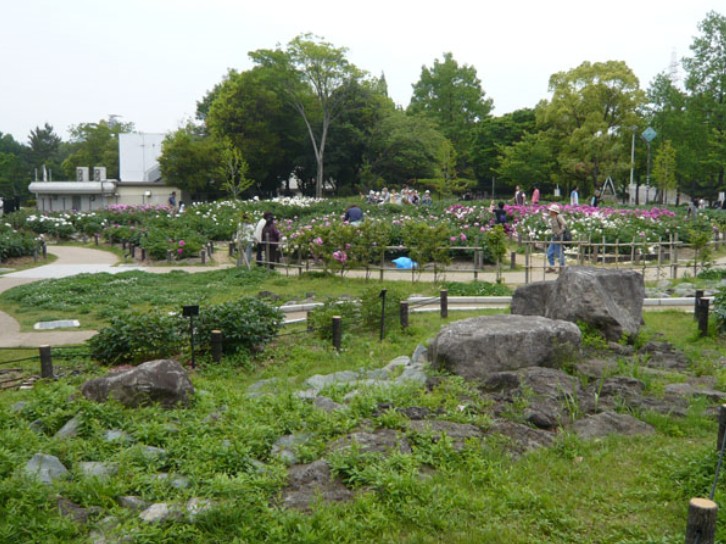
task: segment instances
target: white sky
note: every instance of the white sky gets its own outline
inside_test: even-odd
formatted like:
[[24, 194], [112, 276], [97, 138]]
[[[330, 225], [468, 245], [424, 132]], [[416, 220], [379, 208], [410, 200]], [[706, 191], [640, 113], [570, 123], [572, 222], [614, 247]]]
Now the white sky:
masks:
[[30, 130], [47, 122], [65, 139], [69, 125], [98, 121], [115, 113], [144, 133], [173, 131], [194, 115], [197, 100], [222, 79], [228, 68], [251, 69], [248, 51], [285, 45], [299, 33], [312, 32], [339, 47], [348, 47], [348, 60], [374, 75], [385, 74], [393, 101], [406, 107], [423, 65], [430, 67], [448, 51], [459, 64], [473, 65], [488, 97], [493, 98], [496, 116], [523, 107], [532, 107], [547, 94], [549, 75], [571, 69], [585, 61], [624, 60], [640, 79], [641, 87], [646, 89], [655, 75], [669, 68], [674, 50], [679, 60], [688, 54], [699, 23], [711, 9], [726, 15], [724, 0], [610, 0], [591, 2], [580, 0], [501, 0], [497, 2], [409, 0], [370, 0], [355, 2], [336, 0], [4, 0], [0, 1], [0, 131], [26, 143]]

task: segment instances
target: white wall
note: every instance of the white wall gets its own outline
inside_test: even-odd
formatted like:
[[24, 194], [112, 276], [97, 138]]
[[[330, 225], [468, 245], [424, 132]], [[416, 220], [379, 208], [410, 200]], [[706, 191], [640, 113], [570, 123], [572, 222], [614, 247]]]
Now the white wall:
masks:
[[120, 181], [127, 182], [156, 181], [148, 179], [148, 173], [158, 165], [158, 159], [161, 153], [161, 146], [164, 138], [164, 134], [135, 133], [119, 134], [119, 159]]

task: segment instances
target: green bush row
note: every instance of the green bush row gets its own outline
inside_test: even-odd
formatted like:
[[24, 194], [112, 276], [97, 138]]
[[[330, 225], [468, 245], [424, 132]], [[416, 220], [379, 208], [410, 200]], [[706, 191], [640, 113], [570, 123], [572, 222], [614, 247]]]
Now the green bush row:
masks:
[[[160, 358], [173, 358], [184, 352], [189, 344], [189, 322], [179, 314], [168, 315], [157, 312], [143, 314], [137, 313], [123, 314], [112, 319], [110, 325], [102, 330], [89, 341], [92, 357], [101, 363], [110, 365], [133, 364]], [[254, 298], [244, 297], [239, 300], [200, 308], [200, 315], [194, 322], [196, 348], [203, 353], [211, 350], [211, 334], [214, 329], [222, 331], [224, 352], [228, 354], [240, 352], [252, 353], [259, 350], [278, 333], [284, 318], [280, 310]]]

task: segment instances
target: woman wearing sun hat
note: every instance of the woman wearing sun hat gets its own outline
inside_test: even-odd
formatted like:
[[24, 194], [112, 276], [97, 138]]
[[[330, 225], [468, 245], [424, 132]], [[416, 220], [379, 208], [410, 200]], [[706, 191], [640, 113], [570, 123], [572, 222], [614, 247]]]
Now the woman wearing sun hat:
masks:
[[548, 220], [551, 232], [551, 240], [546, 253], [549, 266], [546, 270], [547, 274], [556, 272], [554, 266], [555, 258], [558, 258], [559, 262], [560, 270], [565, 267], [565, 260], [563, 242], [563, 234], [567, 226], [565, 221], [561, 214], [561, 208], [558, 204], [553, 204], [548, 207], [549, 215]]

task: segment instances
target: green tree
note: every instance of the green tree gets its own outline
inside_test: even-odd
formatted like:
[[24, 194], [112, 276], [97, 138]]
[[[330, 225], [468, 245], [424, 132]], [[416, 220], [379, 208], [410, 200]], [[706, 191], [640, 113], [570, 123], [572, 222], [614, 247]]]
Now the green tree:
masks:
[[658, 149], [653, 160], [653, 167], [652, 176], [659, 193], [659, 198], [660, 202], [667, 202], [667, 195], [669, 191], [675, 190], [677, 186], [676, 173], [677, 166], [676, 155], [676, 150], [672, 145], [670, 140], [666, 140]]
[[639, 81], [630, 68], [622, 61], [586, 62], [567, 72], [558, 72], [550, 77], [549, 88], [553, 94], [551, 100], [541, 102], [536, 109], [538, 126], [548, 131], [551, 138], [561, 143], [557, 158], [561, 171], [561, 181], [568, 187], [575, 183], [584, 188], [600, 185], [608, 175], [619, 174], [629, 169], [629, 155], [630, 127], [637, 124], [639, 108], [644, 104], [645, 94], [639, 89]]
[[28, 149], [18, 142], [9, 134], [4, 134], [0, 133], [0, 196], [7, 198], [27, 194], [27, 188], [30, 177], [30, 169], [26, 159], [28, 153]]
[[251, 58], [260, 65], [276, 67], [282, 76], [279, 81], [283, 84], [275, 89], [299, 114], [305, 124], [316, 161], [316, 197], [322, 196], [324, 176], [325, 152], [331, 124], [341, 112], [352, 83], [362, 78], [364, 74], [346, 59], [347, 49], [335, 47], [321, 38], [310, 34], [303, 34], [293, 39], [288, 45], [286, 50], [260, 50], [250, 53]]
[[210, 135], [219, 140], [229, 139], [240, 152], [249, 165], [249, 177], [255, 180], [255, 188], [258, 193], [274, 194], [282, 182], [286, 182], [294, 168], [302, 163], [300, 159], [307, 150], [304, 123], [276, 90], [283, 85], [278, 71], [265, 65], [240, 73], [230, 71], [223, 82], [217, 86], [206, 116], [206, 126]]
[[527, 133], [522, 139], [512, 145], [500, 147], [501, 158], [500, 163], [496, 170], [497, 174], [511, 185], [519, 184], [527, 186], [539, 180], [550, 180], [556, 167], [556, 161], [552, 143], [545, 133], [537, 133], [533, 134]]
[[206, 134], [192, 123], [166, 136], [162, 145], [162, 151], [159, 161], [162, 176], [167, 184], [176, 186], [190, 194], [194, 200], [214, 199], [222, 195], [222, 182], [223, 178], [220, 174], [220, 165], [223, 161], [219, 142]]
[[453, 151], [449, 142], [438, 130], [433, 122], [420, 117], [410, 116], [397, 110], [382, 120], [372, 134], [366, 158], [368, 175], [381, 180], [388, 184], [400, 184], [423, 178], [443, 178], [448, 168], [447, 158], [452, 156]]
[[694, 116], [700, 119], [706, 139], [706, 146], [702, 149], [700, 158], [706, 170], [705, 174], [709, 183], [709, 191], [713, 194], [719, 189], [723, 189], [726, 163], [726, 17], [711, 10], [698, 26], [700, 33], [690, 46], [693, 56], [683, 59], [683, 65], [687, 73], [686, 87], [691, 93], [689, 108]]
[[119, 179], [119, 149], [118, 138], [119, 134], [133, 132], [133, 123], [110, 122], [102, 120], [97, 123], [84, 123], [73, 126], [69, 129], [71, 140], [71, 154], [63, 161], [62, 166], [67, 179], [75, 179], [75, 168], [81, 166], [106, 166], [107, 174], [110, 179]]
[[450, 52], [443, 55], [443, 61], [435, 60], [432, 68], [422, 67], [420, 78], [413, 86], [413, 94], [408, 110], [410, 114], [423, 115], [437, 123], [440, 130], [453, 144], [458, 156], [458, 170], [466, 175], [471, 173], [472, 147], [474, 140], [474, 129], [489, 116], [493, 104], [492, 100], [486, 97], [475, 68], [467, 65], [459, 66]]
[[240, 150], [229, 140], [225, 140], [221, 146], [221, 150], [220, 154], [221, 164], [219, 168], [219, 173], [222, 180], [222, 188], [235, 200], [239, 199], [243, 192], [253, 185], [254, 181], [247, 177], [249, 167]]

